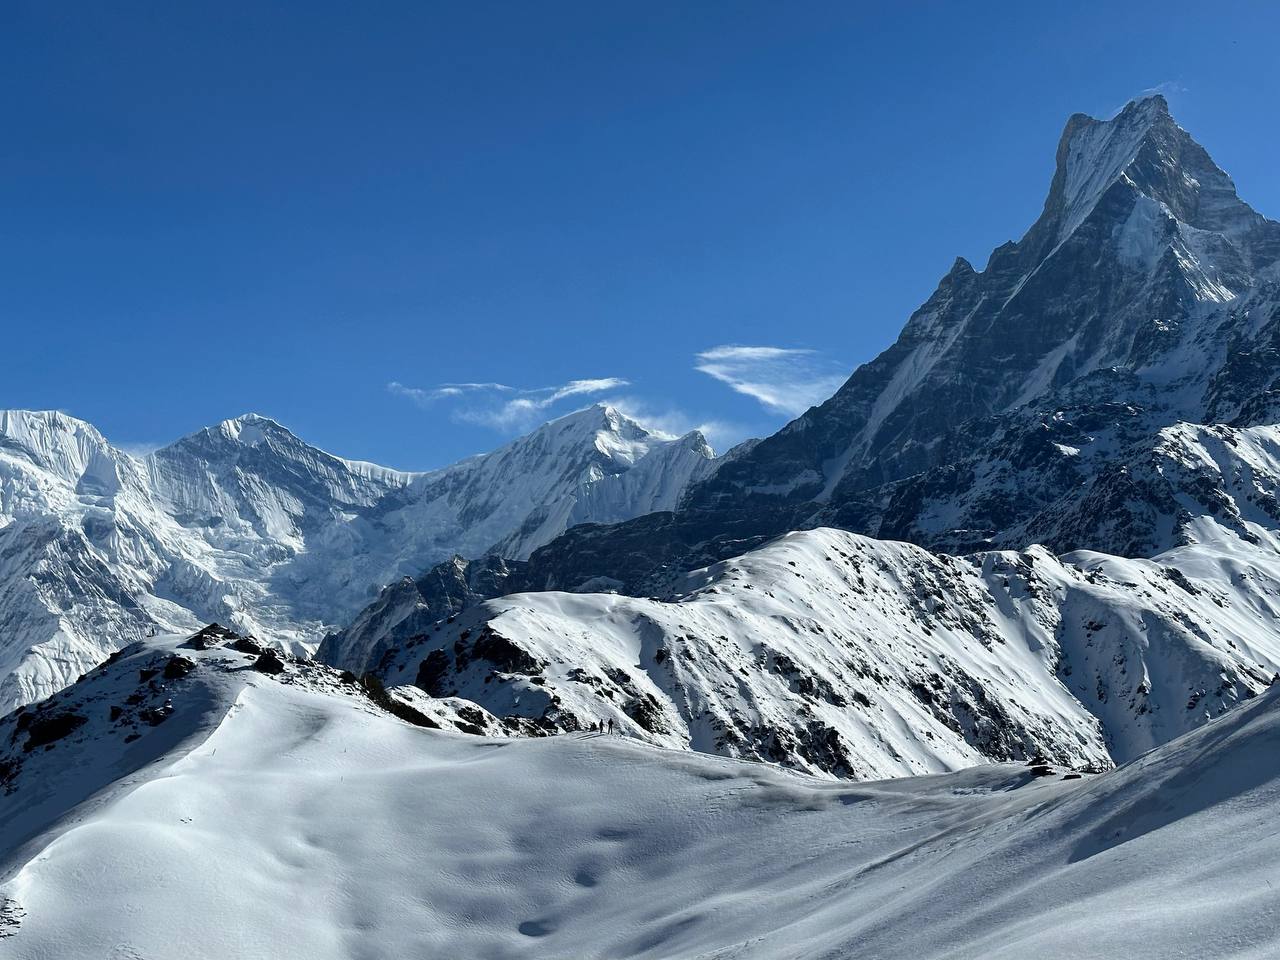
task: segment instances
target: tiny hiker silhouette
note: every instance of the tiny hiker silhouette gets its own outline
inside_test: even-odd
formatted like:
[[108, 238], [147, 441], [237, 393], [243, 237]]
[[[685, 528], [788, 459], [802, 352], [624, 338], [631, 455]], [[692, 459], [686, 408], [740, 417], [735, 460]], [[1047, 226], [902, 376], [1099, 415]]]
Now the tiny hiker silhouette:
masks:
[[614, 722], [612, 718], [607, 721], [608, 728], [608, 732], [611, 736], [614, 731]]

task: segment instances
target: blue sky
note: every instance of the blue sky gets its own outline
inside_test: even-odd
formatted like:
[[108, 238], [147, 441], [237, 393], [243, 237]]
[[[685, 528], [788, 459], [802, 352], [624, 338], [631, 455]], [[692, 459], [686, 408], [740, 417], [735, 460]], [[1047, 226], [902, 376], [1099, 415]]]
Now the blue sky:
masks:
[[996, 4], [702, 3], [60, 4], [0, 3], [0, 323], [8, 359], [0, 406], [59, 408], [93, 421], [120, 444], [152, 445], [248, 410], [270, 414], [326, 450], [405, 468], [428, 468], [491, 448], [517, 431], [594, 399], [611, 399], [674, 430], [706, 424], [716, 445], [772, 430], [888, 344], [958, 254], [981, 266], [994, 246], [1020, 235], [1041, 209], [1061, 128], [1070, 112], [1108, 115], [1139, 91], [1162, 86], [1177, 117], [1235, 178], [1243, 196], [1267, 215], [1280, 216], [1277, 7], [1261, 3]]

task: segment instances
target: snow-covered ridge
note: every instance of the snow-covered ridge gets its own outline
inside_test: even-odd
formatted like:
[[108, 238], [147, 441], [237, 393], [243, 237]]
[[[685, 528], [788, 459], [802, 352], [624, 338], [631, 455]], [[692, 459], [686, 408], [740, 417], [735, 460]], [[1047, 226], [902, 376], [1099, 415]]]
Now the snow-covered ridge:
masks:
[[253, 670], [254, 657], [223, 644], [197, 651], [175, 640], [140, 645], [41, 706], [0, 722], [0, 949], [17, 956], [218, 958], [252, 953], [323, 960], [363, 955], [654, 958], [850, 956], [1003, 960], [1194, 955], [1207, 960], [1274, 955], [1280, 944], [1271, 915], [1280, 810], [1280, 707], [1275, 690], [1114, 772], [1079, 776], [1052, 765], [997, 764], [940, 776], [859, 784], [824, 782], [762, 765], [656, 749], [629, 739], [578, 735], [496, 741], [414, 726], [380, 709], [360, 687], [312, 664], [285, 663], [278, 674]]
[[57, 412], [0, 411], [0, 708], [47, 696], [119, 647], [154, 630], [187, 629], [217, 619], [293, 649], [310, 649], [327, 632], [345, 623], [387, 583], [422, 570], [456, 553], [473, 558], [494, 550], [521, 557], [577, 522], [612, 522], [675, 505], [685, 486], [711, 469], [714, 455], [697, 433], [678, 439], [651, 432], [609, 407], [595, 406], [570, 414], [492, 452], [434, 472], [409, 473], [333, 456], [305, 443], [277, 422], [256, 413], [224, 421], [138, 459], [114, 447], [93, 426]]
[[339, 666], [376, 670], [390, 686], [415, 686], [429, 694], [470, 700], [496, 718], [519, 719], [544, 732], [581, 730], [612, 720], [631, 736], [665, 747], [783, 763], [812, 773], [859, 779], [943, 772], [994, 760], [1024, 759], [1037, 753], [1078, 766], [1124, 762], [1197, 726], [1263, 690], [1280, 667], [1280, 568], [1274, 550], [1224, 535], [1152, 560], [1127, 560], [1085, 552], [1060, 559], [1042, 548], [954, 557], [834, 530], [792, 533], [765, 547], [689, 575], [664, 598], [549, 592], [503, 596], [426, 626], [412, 601], [389, 611], [373, 646], [356, 630], [324, 653]]

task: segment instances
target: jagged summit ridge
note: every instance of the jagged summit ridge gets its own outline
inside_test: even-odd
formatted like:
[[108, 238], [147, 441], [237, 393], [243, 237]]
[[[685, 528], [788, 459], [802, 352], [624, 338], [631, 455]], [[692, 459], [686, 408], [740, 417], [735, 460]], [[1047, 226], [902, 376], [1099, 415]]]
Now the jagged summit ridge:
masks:
[[1093, 210], [1107, 190], [1123, 179], [1134, 182], [1127, 172], [1145, 146], [1176, 129], [1164, 98], [1158, 95], [1129, 102], [1117, 116], [1109, 120], [1098, 120], [1085, 114], [1076, 114], [1069, 118], [1061, 138], [1056, 159], [1057, 168], [1045, 206], [1045, 214], [1059, 225], [1056, 235], [1059, 241], [1070, 235]]
[[1198, 298], [1227, 303], [1253, 282], [1255, 271], [1275, 264], [1279, 230], [1238, 197], [1233, 181], [1186, 131], [1175, 123], [1162, 96], [1156, 95], [1129, 103], [1114, 119], [1103, 121], [1077, 114], [1068, 122], [1058, 150], [1057, 168], [1040, 224], [1058, 245], [1065, 242], [1097, 212], [1109, 224], [1128, 209], [1119, 238], [1120, 254], [1151, 268], [1165, 251], [1172, 252], [1176, 266], [1188, 276]]

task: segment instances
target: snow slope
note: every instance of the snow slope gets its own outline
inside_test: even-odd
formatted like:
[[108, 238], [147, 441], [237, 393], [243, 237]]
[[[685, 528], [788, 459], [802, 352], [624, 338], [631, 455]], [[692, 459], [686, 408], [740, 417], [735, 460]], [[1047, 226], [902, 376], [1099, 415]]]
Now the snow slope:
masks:
[[254, 414], [222, 422], [138, 460], [115, 448], [91, 425], [56, 412], [0, 411], [0, 708], [35, 700], [66, 684], [114, 650], [152, 630], [185, 629], [216, 619], [297, 650], [313, 648], [325, 633], [350, 620], [382, 585], [459, 553], [476, 557], [497, 548], [520, 557], [576, 522], [613, 521], [674, 505], [685, 485], [713, 467], [712, 453], [698, 433], [677, 439], [650, 432], [611, 408], [596, 406], [565, 416], [495, 451], [431, 473], [411, 474], [332, 456], [303, 442], [275, 421]]
[[[954, 774], [856, 785], [815, 780], [771, 767], [659, 749], [626, 739], [599, 737], [491, 740], [416, 728], [388, 716], [315, 666], [291, 662], [277, 677], [256, 673], [232, 650], [179, 651], [194, 664], [187, 676], [140, 688], [172, 704], [167, 718], [124, 745], [129, 718], [111, 726], [108, 710], [137, 685], [138, 665], [171, 658], [175, 648], [143, 645], [54, 698], [53, 712], [79, 711], [87, 720], [72, 733], [23, 755], [0, 803], [2, 816], [27, 815], [23, 835], [0, 839], [0, 954], [21, 958], [255, 957], [372, 958], [412, 956], [630, 958], [1072, 958], [1264, 958], [1280, 950], [1276, 861], [1280, 858], [1280, 695], [1273, 691], [1115, 772], [1067, 780], [1060, 770], [1038, 779], [1022, 764], [983, 766]], [[0, 722], [0, 743], [22, 743], [10, 717]]]

